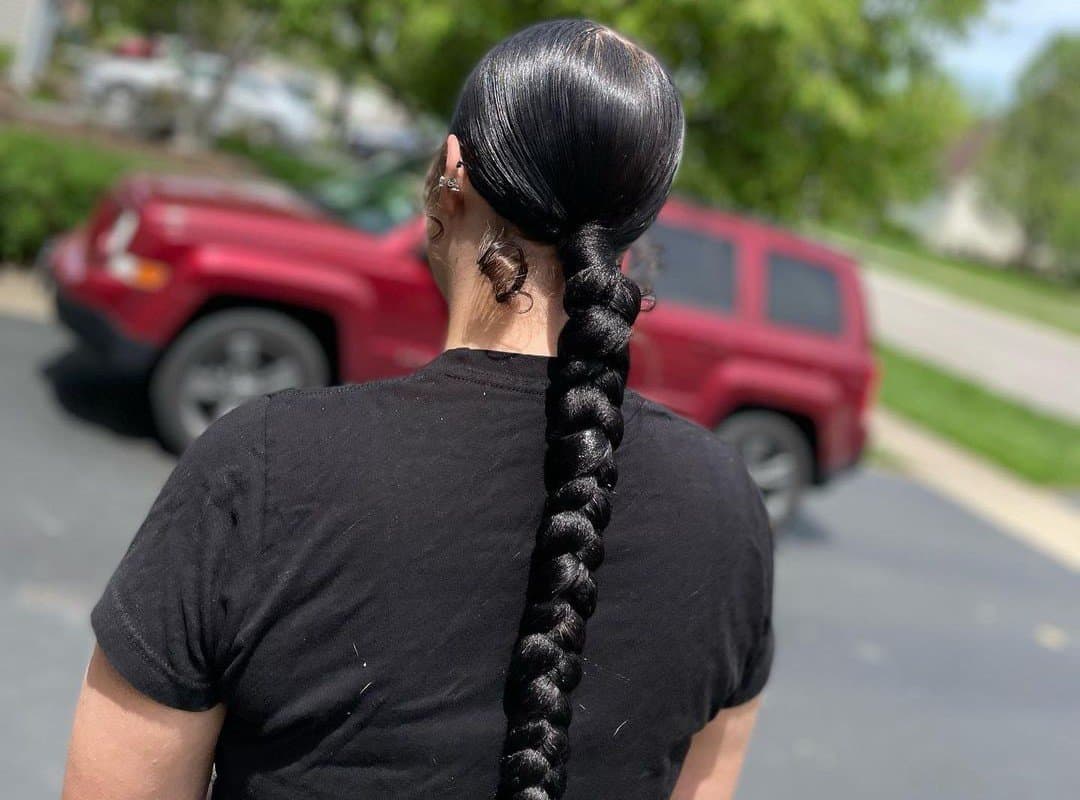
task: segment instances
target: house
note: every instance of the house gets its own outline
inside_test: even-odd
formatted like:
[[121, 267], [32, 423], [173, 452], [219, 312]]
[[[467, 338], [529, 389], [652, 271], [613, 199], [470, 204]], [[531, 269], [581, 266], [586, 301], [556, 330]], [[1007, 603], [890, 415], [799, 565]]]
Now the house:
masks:
[[62, 0], [0, 0], [0, 47], [11, 53], [7, 77], [15, 88], [20, 91], [29, 90], [48, 64], [53, 42], [62, 20]]
[[1024, 249], [1024, 234], [1018, 222], [1010, 214], [994, 204], [992, 198], [988, 197], [978, 173], [978, 164], [994, 134], [995, 126], [992, 121], [984, 121], [969, 131], [946, 153], [942, 167], [942, 187], [921, 203], [894, 208], [890, 215], [893, 220], [916, 235], [928, 248], [936, 252], [970, 258], [997, 264], [1006, 264], [1016, 260]]

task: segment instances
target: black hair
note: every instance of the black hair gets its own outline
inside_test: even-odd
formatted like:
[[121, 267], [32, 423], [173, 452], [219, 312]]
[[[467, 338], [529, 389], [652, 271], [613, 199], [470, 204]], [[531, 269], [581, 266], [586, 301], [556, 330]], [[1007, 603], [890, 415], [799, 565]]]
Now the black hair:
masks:
[[[619, 270], [622, 253], [651, 225], [665, 202], [681, 156], [684, 128], [681, 101], [670, 77], [651, 55], [611, 30], [588, 20], [570, 19], [538, 23], [501, 42], [476, 65], [463, 89], [449, 130], [458, 137], [468, 180], [501, 218], [527, 239], [554, 245], [565, 276], [564, 307], [569, 318], [560, 335], [547, 395], [546, 504], [532, 559], [525, 608], [508, 673], [504, 701], [507, 725], [498, 792], [500, 800], [547, 800], [564, 796], [569, 749], [570, 694], [580, 682], [586, 622], [596, 608], [597, 590], [593, 575], [603, 559], [603, 532], [609, 521], [617, 474], [614, 453], [623, 436], [622, 402], [628, 371], [631, 327], [641, 307], [641, 289]], [[496, 286], [499, 303], [519, 289], [524, 278], [521, 248], [488, 245], [484, 249], [516, 263], [501, 270], [482, 255], [477, 261]]]

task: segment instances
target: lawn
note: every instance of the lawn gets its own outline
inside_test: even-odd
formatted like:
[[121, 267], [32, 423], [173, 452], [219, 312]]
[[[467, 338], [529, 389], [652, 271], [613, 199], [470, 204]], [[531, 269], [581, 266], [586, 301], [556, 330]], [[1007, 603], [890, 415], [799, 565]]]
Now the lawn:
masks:
[[833, 230], [819, 229], [813, 233], [849, 251], [870, 268], [890, 271], [933, 286], [967, 299], [1080, 336], [1080, 281], [1067, 284], [1010, 269], [1001, 269], [973, 262], [930, 254], [915, 244], [899, 240], [873, 241]]
[[1027, 408], [879, 343], [877, 353], [883, 373], [880, 395], [882, 405], [1033, 482], [1046, 485], [1072, 487], [1080, 486], [1080, 426]]

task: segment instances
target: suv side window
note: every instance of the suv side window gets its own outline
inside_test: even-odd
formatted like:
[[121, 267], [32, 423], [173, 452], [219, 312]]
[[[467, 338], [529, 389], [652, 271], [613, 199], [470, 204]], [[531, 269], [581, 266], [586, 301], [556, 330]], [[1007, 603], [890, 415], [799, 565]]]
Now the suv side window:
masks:
[[683, 304], [714, 310], [729, 312], [733, 309], [735, 297], [735, 249], [733, 243], [725, 239], [657, 222], [648, 230], [646, 244], [655, 247], [658, 264], [653, 280], [657, 302], [672, 300]]
[[843, 331], [843, 312], [838, 278], [834, 271], [819, 265], [774, 253], [768, 256], [767, 283], [767, 316], [771, 321], [820, 333], [835, 335]]

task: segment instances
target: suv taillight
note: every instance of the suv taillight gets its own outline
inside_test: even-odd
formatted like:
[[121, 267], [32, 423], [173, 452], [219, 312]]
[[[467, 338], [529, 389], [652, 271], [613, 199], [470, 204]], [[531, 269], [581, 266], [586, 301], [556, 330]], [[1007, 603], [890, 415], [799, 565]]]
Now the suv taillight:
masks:
[[129, 208], [120, 211], [111, 225], [100, 232], [94, 244], [103, 257], [105, 269], [119, 280], [135, 288], [148, 291], [159, 289], [167, 283], [171, 274], [171, 268], [164, 262], [144, 257], [132, 251], [132, 245], [139, 228], [139, 213]]
[[94, 262], [103, 257], [102, 242], [121, 211], [120, 207], [112, 196], [104, 196], [98, 204], [89, 222], [87, 229], [87, 239], [89, 254]]

